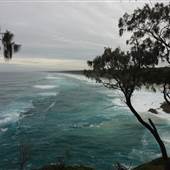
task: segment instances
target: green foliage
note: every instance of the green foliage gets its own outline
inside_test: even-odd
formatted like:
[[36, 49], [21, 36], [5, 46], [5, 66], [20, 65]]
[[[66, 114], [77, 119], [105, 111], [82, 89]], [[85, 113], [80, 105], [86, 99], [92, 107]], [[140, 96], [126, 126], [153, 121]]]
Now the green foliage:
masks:
[[[131, 46], [130, 51], [124, 52], [119, 48], [113, 50], [110, 48], [105, 48], [104, 53], [100, 56], [98, 56], [91, 61], [88, 61], [88, 65], [90, 66], [90, 70], [85, 70], [85, 75], [96, 80], [97, 82], [102, 83], [105, 87], [113, 89], [119, 89], [123, 92], [125, 99], [127, 105], [137, 119], [153, 136], [159, 145], [162, 155], [163, 159], [167, 161], [168, 157], [167, 152], [164, 144], [160, 137], [158, 132], [154, 124], [151, 119], [148, 119], [148, 122], [142, 119], [142, 118], [134, 108], [131, 102], [131, 98], [133, 93], [135, 89], [141, 88], [142, 85], [151, 86], [153, 91], [155, 91], [153, 84], [164, 84], [164, 86], [170, 83], [170, 68], [168, 67], [160, 68], [156, 67], [159, 63], [159, 59], [166, 59], [166, 61], [170, 63], [169, 56], [170, 41], [169, 36], [170, 31], [169, 30], [170, 22], [169, 18], [170, 14], [170, 5], [166, 6], [158, 3], [151, 9], [147, 3], [142, 9], [137, 9], [130, 15], [126, 13], [124, 15], [119, 21], [119, 33], [121, 37], [125, 31], [132, 33], [130, 39], [125, 42]], [[166, 89], [164, 93], [164, 97], [168, 103], [170, 103], [166, 98], [170, 99], [170, 95]]]
[[4, 32], [6, 33], [1, 33], [2, 37], [2, 38], [3, 54], [5, 59], [11, 59], [14, 52], [18, 52], [21, 46], [22, 45], [16, 44], [17, 43], [13, 42], [14, 34], [13, 34], [9, 31]]
[[157, 65], [158, 63], [158, 58], [164, 59], [170, 63], [169, 53], [170, 47], [170, 15], [170, 4], [166, 5], [162, 3], [156, 3], [154, 7], [150, 7], [147, 3], [143, 8], [139, 8], [135, 10], [134, 10], [132, 14], [129, 14], [125, 13], [119, 20], [119, 25], [118, 23], [120, 37], [121, 36], [126, 32], [130, 32], [131, 36], [130, 41], [129, 39], [128, 44], [132, 45], [132, 46], [138, 41], [139, 46], [142, 47], [142, 52], [146, 58], [151, 58], [150, 61]]
[[[170, 62], [169, 56], [170, 44], [170, 4], [166, 5], [162, 3], [156, 3], [154, 7], [151, 8], [147, 3], [143, 8], [134, 10], [132, 14], [125, 13], [122, 18], [120, 18], [118, 24], [120, 37], [126, 32], [130, 32], [131, 36], [126, 42], [130, 47], [130, 51], [126, 52], [122, 51], [118, 48], [112, 51], [111, 48], [105, 48], [104, 52], [101, 56], [97, 56], [93, 61], [87, 61], [92, 71], [85, 71], [87, 76], [95, 78], [98, 82], [102, 82], [106, 86], [110, 88], [118, 88], [122, 90], [124, 94], [125, 89], [129, 89], [128, 91], [132, 91], [136, 88], [140, 88], [143, 84], [144, 85], [151, 88], [154, 92], [156, 90], [154, 86], [155, 84], [157, 85], [170, 84], [170, 69], [167, 67], [162, 68], [154, 67], [159, 64], [160, 60]], [[103, 81], [103, 77], [107, 78], [110, 81]], [[116, 83], [112, 81], [110, 80], [112, 79], [116, 80]]]
[[142, 84], [140, 80], [139, 74], [140, 69], [141, 69], [139, 65], [134, 61], [133, 54], [129, 52], [126, 53], [120, 50], [122, 49], [118, 48], [114, 49], [116, 50], [111, 50], [111, 48], [105, 48], [104, 52], [101, 56], [97, 56], [93, 61], [89, 61], [91, 70], [85, 70], [85, 72], [84, 72], [86, 76], [94, 79], [98, 82], [109, 88], [118, 89], [119, 89], [124, 93], [125, 97], [130, 96], [131, 96], [133, 92], [136, 88], [140, 88]]

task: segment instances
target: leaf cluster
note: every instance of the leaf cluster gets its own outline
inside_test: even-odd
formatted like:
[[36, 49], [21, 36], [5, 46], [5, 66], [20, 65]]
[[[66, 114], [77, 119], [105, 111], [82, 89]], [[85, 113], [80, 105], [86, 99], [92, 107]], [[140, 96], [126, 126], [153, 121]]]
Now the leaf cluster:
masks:
[[2, 37], [2, 41], [1, 39], [3, 48], [3, 54], [5, 59], [11, 59], [14, 52], [18, 52], [20, 49], [21, 45], [17, 44], [13, 41], [14, 37], [14, 33], [13, 35], [10, 31], [7, 30], [5, 33], [1, 33]]
[[[122, 36], [125, 32], [129, 32], [131, 34], [131, 38], [126, 42], [132, 46], [135, 46], [135, 44], [137, 40], [140, 45], [141, 48], [142, 46], [143, 53], [146, 53], [146, 58], [151, 58], [151, 59], [154, 64], [158, 64], [158, 58], [161, 58], [163, 62], [165, 59], [169, 64], [170, 62], [169, 54], [170, 46], [170, 4], [166, 5], [162, 3], [157, 3], [151, 8], [147, 3], [143, 8], [139, 8], [135, 10], [134, 10], [132, 14], [125, 13], [119, 20], [118, 26], [119, 28], [119, 35]], [[152, 59], [155, 58], [154, 60]]]
[[103, 85], [109, 88], [115, 88], [119, 89], [124, 93], [125, 97], [131, 96], [134, 90], [139, 88], [143, 85], [147, 85], [151, 86], [154, 84], [160, 85], [165, 83], [168, 84], [170, 83], [170, 79], [169, 75], [170, 71], [169, 67], [159, 68], [154, 66], [159, 66], [160, 58], [164, 61], [169, 61], [170, 39], [170, 5], [165, 5], [162, 3], [157, 3], [154, 7], [150, 8], [151, 7], [147, 4], [141, 9], [137, 9], [131, 14], [125, 13], [122, 18], [119, 19], [119, 32], [121, 37], [125, 32], [130, 32], [131, 36], [127, 43], [131, 47], [129, 51], [125, 52], [118, 48], [113, 50], [110, 48], [105, 48], [103, 54], [94, 58], [92, 61], [88, 61], [87, 64], [91, 69], [85, 71], [86, 76], [94, 79], [98, 82], [103, 83]]

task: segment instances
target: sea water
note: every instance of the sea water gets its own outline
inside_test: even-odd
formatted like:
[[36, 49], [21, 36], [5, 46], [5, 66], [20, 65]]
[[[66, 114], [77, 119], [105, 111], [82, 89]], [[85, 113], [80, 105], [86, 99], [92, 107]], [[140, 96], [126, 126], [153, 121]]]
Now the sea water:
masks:
[[[128, 167], [131, 167], [160, 156], [160, 151], [152, 136], [139, 124], [133, 115], [123, 103], [122, 97], [117, 90], [109, 90], [94, 81], [89, 80], [80, 75], [76, 75], [56, 73], [41, 72], [27, 73], [5, 73], [0, 73], [0, 169], [7, 170], [18, 170], [23, 154], [28, 158], [26, 164], [26, 169], [33, 169], [41, 167], [48, 164], [55, 163], [62, 159], [64, 160], [65, 164], [81, 164], [93, 167], [99, 170], [106, 170], [113, 169], [113, 165], [117, 162], [124, 164]], [[166, 145], [167, 149], [170, 155], [170, 121], [168, 115], [163, 114], [166, 116], [161, 117], [152, 116]], [[144, 97], [146, 102], [152, 99]]]

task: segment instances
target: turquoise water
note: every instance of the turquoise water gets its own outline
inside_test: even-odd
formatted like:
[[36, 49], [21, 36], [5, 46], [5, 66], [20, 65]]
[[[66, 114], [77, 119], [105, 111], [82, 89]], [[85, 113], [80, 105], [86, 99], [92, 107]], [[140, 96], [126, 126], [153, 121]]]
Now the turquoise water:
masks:
[[[0, 169], [11, 170], [16, 170], [19, 166], [19, 162], [21, 145], [24, 145], [27, 149], [29, 156], [26, 169], [30, 169], [37, 168], [50, 163], [54, 163], [63, 156], [66, 164], [85, 164], [96, 168], [100, 170], [106, 170], [113, 169], [113, 164], [118, 161], [129, 166], [134, 166], [141, 163], [160, 156], [159, 149], [150, 135], [139, 124], [127, 108], [117, 106], [115, 101], [119, 98], [118, 94], [114, 91], [109, 90], [93, 82], [87, 80], [80, 76], [72, 76], [67, 74], [47, 73], [35, 72], [37, 73], [0, 73], [0, 161]], [[162, 135], [166, 137], [166, 146], [170, 152], [169, 133], [170, 127], [168, 121], [161, 121], [157, 125]]]

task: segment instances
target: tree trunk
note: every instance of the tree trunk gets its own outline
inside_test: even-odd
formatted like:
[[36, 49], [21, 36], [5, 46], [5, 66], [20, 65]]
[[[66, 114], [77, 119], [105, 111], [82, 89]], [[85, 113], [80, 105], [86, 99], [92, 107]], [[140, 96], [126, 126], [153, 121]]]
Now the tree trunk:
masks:
[[167, 99], [169, 99], [169, 95], [167, 94], [166, 87], [166, 82], [163, 87], [164, 88], [163, 91], [164, 98], [168, 105], [169, 104], [170, 106], [170, 100]]
[[140, 123], [153, 135], [158, 144], [160, 148], [160, 150], [162, 154], [162, 158], [165, 160], [169, 159], [168, 158], [167, 152], [164, 144], [160, 137], [156, 128], [154, 124], [151, 119], [149, 119], [149, 123], [145, 122], [137, 112], [134, 108], [131, 103], [131, 100], [129, 96], [127, 99], [126, 97], [126, 103], [129, 108], [135, 116]]

